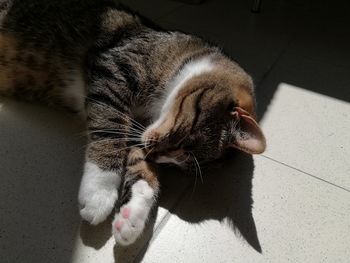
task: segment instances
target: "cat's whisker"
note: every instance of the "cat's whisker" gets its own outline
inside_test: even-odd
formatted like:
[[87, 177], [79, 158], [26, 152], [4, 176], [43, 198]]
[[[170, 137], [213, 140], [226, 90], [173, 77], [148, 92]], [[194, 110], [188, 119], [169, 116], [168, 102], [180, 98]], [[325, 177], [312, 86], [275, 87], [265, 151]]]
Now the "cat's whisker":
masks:
[[94, 144], [99, 143], [103, 142], [102, 143], [106, 142], [117, 143], [119, 141], [127, 141], [125, 142], [130, 141], [141, 142], [140, 138], [136, 137], [126, 137], [128, 138], [123, 137], [121, 138], [107, 138], [94, 141], [91, 141], [87, 143], [90, 144]]
[[[145, 129], [141, 129], [137, 127], [132, 127], [134, 126], [127, 125], [120, 123], [116, 123], [114, 124], [118, 126], [118, 128], [116, 128], [116, 129], [120, 128], [118, 129], [122, 129], [124, 126], [125, 130], [131, 130], [141, 134], [143, 134], [144, 130]], [[114, 128], [108, 128], [112, 130]], [[96, 119], [91, 119], [94, 120]]]
[[143, 133], [139, 131], [135, 130], [131, 130], [129, 131], [125, 129], [102, 129], [98, 130], [87, 130], [79, 133], [79, 135], [85, 136], [90, 134], [100, 132], [109, 133], [113, 132], [113, 133], [117, 132], [123, 135], [127, 135], [138, 136], [141, 138], [141, 137]]
[[144, 131], [147, 128], [145, 127], [140, 123], [131, 117], [120, 111], [116, 109], [113, 109], [121, 115], [126, 119], [130, 120], [135, 126]]
[[147, 128], [139, 122], [127, 115], [123, 113], [118, 110], [115, 110], [127, 118], [129, 118], [135, 125], [136, 126], [143, 130], [144, 130]]
[[190, 155], [186, 156], [188, 157], [182, 162], [187, 162], [190, 157]]
[[94, 129], [86, 130], [80, 134], [85, 136], [88, 135], [95, 133], [110, 133], [124, 135], [131, 136], [135, 137], [135, 136], [140, 138], [141, 139], [143, 133], [139, 131], [134, 130], [130, 130], [119, 128], [121, 129], [115, 128], [116, 129], [110, 128], [112, 129]]
[[[135, 133], [136, 134], [140, 135], [141, 137], [143, 133], [143, 131], [139, 131], [139, 130], [133, 128], [129, 128], [130, 131]], [[121, 130], [123, 129], [118, 129]]]
[[90, 141], [85, 144], [82, 148], [86, 148], [87, 146], [92, 145], [99, 143], [104, 143], [113, 142], [113, 139], [109, 138], [105, 138], [107, 139], [103, 139], [96, 141]]
[[192, 190], [191, 196], [193, 195], [197, 184], [197, 179], [198, 175], [197, 171], [197, 167], [194, 160], [194, 156], [192, 152], [191, 151], [191, 155], [193, 160], [195, 171], [195, 177], [194, 186]]
[[[120, 148], [116, 148], [115, 151], [110, 152], [107, 152], [107, 154], [115, 153], [116, 151], [120, 151], [128, 149], [135, 147], [137, 147], [141, 150], [145, 149], [147, 146], [146, 146], [142, 143], [140, 144], [134, 144], [126, 147]], [[144, 147], [139, 147], [142, 146]]]
[[[88, 146], [94, 146], [99, 144], [100, 143], [104, 144], [108, 144], [119, 143], [117, 142], [113, 141], [110, 142], [106, 141], [104, 142], [100, 141], [97, 141], [89, 143], [82, 148], [84, 148]], [[126, 143], [129, 141], [119, 141], [119, 142], [120, 143], [124, 142]], [[131, 141], [135, 143], [135, 142], [139, 142], [137, 141]]]
[[105, 130], [95, 130], [87, 132], [90, 134], [99, 133], [115, 134], [118, 135], [130, 135], [136, 138], [142, 139], [140, 138], [142, 137], [140, 137], [135, 134], [128, 133], [124, 132], [113, 131]]
[[88, 143], [92, 144], [108, 142], [112, 143], [113, 145], [119, 142], [136, 142], [141, 143], [140, 139], [138, 138], [115, 138], [113, 139], [112, 139], [108, 141], [102, 140], [91, 141]]
[[144, 159], [146, 160], [148, 156], [153, 150], [155, 148], [151, 148], [151, 150], [145, 155]]
[[[105, 139], [89, 142], [85, 147], [88, 145], [94, 145], [100, 143], [110, 143], [112, 144], [124, 142], [128, 143], [129, 142], [141, 142], [140, 138], [109, 138]], [[155, 142], [151, 144], [146, 146], [145, 143], [135, 144], [117, 150], [121, 150], [126, 149], [130, 147], [137, 146], [143, 146], [142, 149], [145, 149], [146, 147], [150, 147], [154, 146], [156, 142]]]
[[201, 169], [197, 159], [193, 153], [192, 152], [195, 161], [198, 167], [199, 171], [199, 173], [202, 184], [204, 183], [203, 180]]
[[232, 128], [233, 132], [232, 130], [233, 133], [235, 131], [237, 126], [239, 122], [238, 118], [237, 120], [236, 118], [233, 122], [232, 120]]
[[87, 100], [89, 100], [93, 101], [97, 104], [101, 106], [104, 106], [114, 111], [119, 113], [119, 115], [120, 115], [126, 119], [126, 120], [130, 120], [134, 125], [143, 130], [147, 129], [140, 123], [131, 117], [122, 112], [117, 109], [116, 109], [111, 106], [96, 100], [85, 96]]
[[[121, 124], [117, 124], [118, 126], [118, 128], [110, 128], [106, 130], [122, 130], [129, 131], [129, 130], [139, 134], [141, 134], [139, 135], [143, 134], [143, 131], [127, 125]], [[122, 128], [124, 127], [125, 129]]]
[[[174, 157], [171, 157], [176, 160], [181, 156], [186, 155], [182, 153], [180, 153]], [[187, 154], [187, 158], [184, 160], [180, 162], [177, 162], [181, 164], [182, 163], [188, 160], [188, 156]]]
[[[190, 156], [191, 155], [187, 155], [187, 158], [180, 162], [178, 163], [181, 164], [187, 162]], [[177, 157], [174, 158], [176, 158], [180, 156], [179, 154]]]
[[111, 139], [126, 138], [136, 138], [140, 140], [141, 140], [141, 137], [137, 135], [133, 134], [124, 133], [118, 132], [102, 131], [92, 131], [87, 134], [88, 135], [103, 133], [111, 135]]
[[121, 148], [116, 148], [116, 149], [112, 151], [104, 152], [106, 154], [112, 154], [117, 153], [117, 152], [126, 150], [130, 149], [134, 147], [138, 147], [142, 145], [137, 144], [135, 145], [133, 145]]
[[96, 129], [92, 129], [88, 131], [87, 132], [87, 133], [102, 132], [119, 132], [125, 134], [133, 135], [137, 135], [136, 133], [130, 132], [123, 129], [98, 129], [100, 130]]
[[[114, 144], [120, 142], [140, 142], [139, 140], [135, 139], [122, 138], [120, 139], [113, 140], [109, 141], [105, 141], [108, 142]], [[102, 140], [98, 141], [90, 142], [90, 146], [91, 145], [97, 144], [102, 142], [103, 143], [104, 141], [100, 141]]]

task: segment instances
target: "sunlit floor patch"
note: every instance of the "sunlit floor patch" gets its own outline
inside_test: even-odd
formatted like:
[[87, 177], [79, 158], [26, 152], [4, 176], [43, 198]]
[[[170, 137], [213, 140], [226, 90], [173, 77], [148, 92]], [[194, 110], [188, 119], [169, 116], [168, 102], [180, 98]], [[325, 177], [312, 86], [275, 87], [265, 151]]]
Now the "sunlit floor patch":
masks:
[[284, 83], [280, 83], [261, 122], [263, 129], [266, 134], [268, 147], [265, 155], [276, 160], [317, 176], [340, 186], [350, 189], [350, 162], [348, 157], [350, 154], [350, 142], [349, 138], [350, 120], [350, 104], [344, 101], [310, 91], [302, 87], [298, 87]]

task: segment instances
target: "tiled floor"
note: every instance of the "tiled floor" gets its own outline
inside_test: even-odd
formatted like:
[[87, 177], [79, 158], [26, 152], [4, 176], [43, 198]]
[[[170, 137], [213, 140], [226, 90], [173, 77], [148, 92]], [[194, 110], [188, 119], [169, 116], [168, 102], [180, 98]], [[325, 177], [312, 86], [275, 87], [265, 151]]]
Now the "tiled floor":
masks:
[[111, 236], [109, 221], [96, 228], [81, 224], [77, 211], [76, 196], [81, 173], [84, 140], [80, 133], [84, 125], [62, 114], [41, 107], [10, 101], [0, 101], [0, 262], [87, 262], [148, 262], [152, 263], [181, 262], [349, 262], [350, 256], [350, 27], [350, 6], [346, 1], [286, 0], [263, 0], [262, 14], [250, 14], [250, 1], [238, 0], [207, 0], [201, 5], [192, 5], [166, 0], [123, 0], [129, 5], [166, 28], [195, 33], [216, 42], [252, 74], [256, 82], [260, 121], [268, 140], [268, 148], [264, 155], [253, 157], [237, 153], [226, 161], [221, 169], [209, 172], [201, 183], [185, 177], [179, 171], [163, 171], [162, 176], [162, 196], [160, 204], [151, 221], [148, 231], [134, 246], [123, 248], [116, 246]]

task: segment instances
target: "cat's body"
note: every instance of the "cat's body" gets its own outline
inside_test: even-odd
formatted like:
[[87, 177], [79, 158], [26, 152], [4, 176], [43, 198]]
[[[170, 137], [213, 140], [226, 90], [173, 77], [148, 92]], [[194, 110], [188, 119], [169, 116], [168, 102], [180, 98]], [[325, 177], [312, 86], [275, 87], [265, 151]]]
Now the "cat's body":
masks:
[[[169, 162], [186, 167], [189, 159], [193, 159], [190, 163], [196, 163], [198, 158], [203, 161], [219, 158], [225, 150], [232, 145], [248, 152], [255, 153], [263, 151], [265, 144], [264, 138], [254, 119], [253, 85], [250, 77], [236, 64], [220, 53], [218, 48], [210, 46], [198, 38], [177, 32], [158, 31], [144, 25], [138, 17], [118, 9], [112, 1], [80, 0], [0, 0], [0, 93], [31, 100], [41, 101], [53, 106], [62, 106], [76, 112], [86, 113], [89, 139], [86, 155], [86, 163], [79, 196], [82, 217], [93, 224], [100, 223], [110, 214], [118, 197], [118, 188], [123, 181], [123, 191], [127, 191], [125, 203], [114, 219], [113, 232], [118, 242], [125, 244], [132, 243], [141, 233], [159, 190], [159, 186], [154, 163]], [[150, 126], [145, 130], [131, 118], [140, 113], [149, 120]], [[130, 150], [129, 144], [134, 142], [135, 146]]]
[[[137, 17], [118, 10], [111, 1], [84, 1], [78, 0], [52, 1], [38, 0], [34, 1], [24, 0], [20, 1], [6, 1], [10, 7], [10, 14], [3, 10], [0, 43], [0, 84], [8, 95], [12, 94], [25, 99], [42, 100], [48, 104], [55, 104], [79, 111], [84, 110], [84, 102], [85, 88], [84, 81], [94, 73], [115, 80], [108, 75], [115, 74], [120, 75], [120, 80], [129, 84], [125, 92], [131, 91], [135, 94], [128, 94], [131, 98], [138, 94], [136, 104], [150, 103], [148, 95], [157, 97], [162, 94], [162, 89], [169, 80], [186, 61], [202, 54], [213, 52], [215, 49], [204, 44], [200, 39], [176, 32], [158, 32], [143, 26]], [[110, 67], [108, 72], [100, 67]], [[42, 10], [44, 6], [48, 8]]]

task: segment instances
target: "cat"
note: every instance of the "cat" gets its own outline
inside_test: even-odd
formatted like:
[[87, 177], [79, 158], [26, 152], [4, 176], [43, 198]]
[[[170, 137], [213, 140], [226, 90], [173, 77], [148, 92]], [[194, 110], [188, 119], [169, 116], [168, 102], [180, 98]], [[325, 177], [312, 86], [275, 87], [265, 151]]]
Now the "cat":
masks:
[[[142, 234], [151, 210], [155, 205], [160, 187], [157, 175], [157, 164], [162, 163], [174, 164], [184, 169], [190, 169], [195, 165], [220, 158], [227, 150], [234, 147], [251, 154], [263, 153], [266, 143], [264, 135], [256, 120], [254, 90], [252, 78], [236, 63], [214, 46], [197, 37], [176, 31], [163, 31], [110, 0], [0, 0], [0, 95], [41, 102], [54, 107], [62, 107], [86, 117], [88, 140], [85, 165], [78, 196], [80, 216], [93, 225], [99, 224], [111, 214], [118, 199], [122, 199], [122, 205], [116, 213], [112, 226], [112, 232], [119, 245], [130, 245]], [[148, 121], [146, 128], [134, 119], [139, 116]]]

